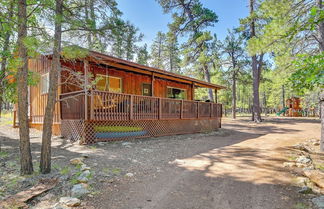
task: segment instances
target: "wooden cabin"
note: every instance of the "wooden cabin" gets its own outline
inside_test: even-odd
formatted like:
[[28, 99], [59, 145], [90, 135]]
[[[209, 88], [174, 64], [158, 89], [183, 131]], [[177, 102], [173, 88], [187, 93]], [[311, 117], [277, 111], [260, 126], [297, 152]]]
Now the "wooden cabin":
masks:
[[302, 111], [300, 98], [296, 97], [293, 97], [286, 100], [286, 105], [288, 108], [286, 115], [286, 116], [291, 117], [301, 117], [302, 115]]
[[[96, 52], [90, 50], [85, 57], [73, 60], [61, 60], [62, 69], [60, 74], [58, 94], [54, 116], [53, 133], [61, 135], [72, 140], [79, 140], [83, 143], [94, 143], [100, 141], [105, 141], [144, 137], [146, 137], [201, 132], [216, 130], [221, 126], [222, 106], [217, 103], [217, 91], [225, 87], [189, 77], [142, 65]], [[29, 114], [31, 127], [41, 129], [43, 120], [49, 84], [49, 73], [51, 66], [51, 54], [34, 59], [29, 60], [29, 70], [38, 73], [40, 77], [39, 85], [30, 87], [30, 103]], [[216, 101], [197, 101], [195, 95], [195, 88], [210, 88], [214, 90]]]

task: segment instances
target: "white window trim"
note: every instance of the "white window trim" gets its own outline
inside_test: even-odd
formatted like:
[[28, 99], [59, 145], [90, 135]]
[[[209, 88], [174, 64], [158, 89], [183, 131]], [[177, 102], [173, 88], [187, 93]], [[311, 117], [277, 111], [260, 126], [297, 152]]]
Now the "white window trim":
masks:
[[[48, 94], [49, 92], [49, 72], [41, 75], [41, 80], [40, 84], [41, 84], [40, 88], [41, 94]], [[46, 89], [44, 89], [44, 83], [46, 80]]]

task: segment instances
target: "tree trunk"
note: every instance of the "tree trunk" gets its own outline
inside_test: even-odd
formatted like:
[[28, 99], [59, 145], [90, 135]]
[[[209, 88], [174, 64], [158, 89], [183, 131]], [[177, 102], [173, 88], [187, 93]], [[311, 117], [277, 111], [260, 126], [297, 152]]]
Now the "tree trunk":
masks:
[[[210, 83], [211, 82], [211, 78], [210, 73], [207, 66], [204, 66], [204, 74], [206, 82]], [[214, 101], [213, 95], [213, 91], [210, 87], [208, 90], [209, 99], [210, 101]]]
[[[252, 120], [256, 122], [261, 122], [260, 102], [259, 97], [259, 92], [260, 72], [260, 66], [261, 62], [258, 63], [257, 55], [253, 55], [252, 58], [252, 64], [253, 84], [253, 103], [252, 116]], [[256, 20], [252, 19], [250, 27], [250, 34], [251, 32], [250, 38], [252, 38], [256, 35], [255, 30], [255, 21]], [[251, 16], [254, 12], [254, 8], [255, 0], [250, 0], [250, 14]], [[258, 65], [259, 63], [259, 67]]]
[[18, 37], [17, 41], [18, 49], [18, 55], [20, 63], [17, 74], [18, 80], [18, 112], [19, 124], [20, 146], [20, 151], [21, 175], [33, 174], [33, 169], [31, 152], [30, 145], [29, 132], [28, 109], [28, 86], [27, 81], [28, 69], [28, 65], [27, 50], [23, 42], [27, 35], [27, 9], [26, 0], [18, 0]]
[[324, 93], [323, 91], [320, 95], [320, 109], [321, 109], [320, 113], [321, 115], [320, 114], [321, 120], [321, 133], [320, 148], [321, 152], [324, 152]]
[[285, 107], [285, 89], [283, 84], [282, 86], [282, 103], [284, 109]]
[[233, 73], [233, 77], [232, 90], [232, 118], [235, 119], [236, 119], [236, 77], [235, 73]]
[[[324, 50], [324, 21], [321, 21], [318, 25], [318, 35], [319, 47], [322, 53]], [[317, 5], [322, 11], [323, 7], [323, 1], [321, 0], [317, 0]]]
[[[320, 96], [320, 100], [321, 118], [321, 137], [320, 144], [321, 142], [320, 149], [323, 153], [324, 151], [324, 92], [321, 92]], [[324, 21], [323, 21], [318, 24], [318, 33], [319, 47], [322, 53], [323, 51], [324, 53]], [[322, 0], [317, 0], [317, 5], [322, 11], [323, 7], [323, 3]]]
[[49, 76], [49, 90], [45, 112], [43, 128], [42, 141], [41, 153], [40, 166], [40, 170], [43, 174], [51, 172], [51, 141], [52, 133], [53, 115], [55, 107], [57, 93], [58, 85], [58, 78], [60, 70], [60, 63], [61, 41], [61, 36], [62, 32], [61, 28], [62, 26], [61, 22], [61, 18], [62, 14], [63, 0], [56, 0], [56, 7], [55, 14], [56, 12], [55, 28], [54, 39], [53, 56], [51, 70]]

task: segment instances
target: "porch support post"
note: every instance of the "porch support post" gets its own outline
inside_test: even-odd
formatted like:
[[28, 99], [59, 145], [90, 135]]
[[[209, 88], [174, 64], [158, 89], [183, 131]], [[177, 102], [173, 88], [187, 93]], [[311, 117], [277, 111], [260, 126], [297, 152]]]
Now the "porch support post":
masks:
[[191, 91], [192, 97], [193, 102], [195, 99], [195, 84], [193, 81]]
[[215, 89], [215, 103], [219, 102], [218, 101], [217, 96], [217, 89]]
[[91, 95], [90, 98], [90, 120], [93, 120], [94, 118], [94, 102], [93, 91], [91, 91], [90, 94]]
[[85, 104], [84, 109], [85, 119], [87, 122], [88, 118], [88, 94], [87, 96], [88, 89], [87, 91], [88, 83], [88, 72], [89, 64], [88, 60], [84, 60], [84, 89], [85, 95], [84, 106]]
[[183, 100], [181, 100], [180, 111], [180, 119], [183, 119]]
[[134, 96], [132, 95], [130, 95], [130, 112], [129, 119], [132, 120], [133, 120], [133, 110]]
[[162, 117], [162, 102], [161, 98], [158, 98], [159, 108], [159, 113], [158, 111], [159, 115], [158, 113], [158, 119], [161, 119]]
[[151, 82], [151, 95], [154, 96], [155, 96], [154, 91], [154, 85], [155, 77], [154, 73], [152, 73]]

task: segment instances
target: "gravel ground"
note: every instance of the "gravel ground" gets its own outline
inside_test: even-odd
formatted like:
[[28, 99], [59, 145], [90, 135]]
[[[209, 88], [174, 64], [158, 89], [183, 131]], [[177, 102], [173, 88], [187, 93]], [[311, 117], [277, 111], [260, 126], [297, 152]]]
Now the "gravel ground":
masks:
[[[86, 152], [89, 157], [84, 161], [91, 169], [93, 176], [90, 183], [92, 192], [87, 196], [83, 198], [81, 208], [148, 208], [194, 208], [241, 209], [246, 208], [259, 209], [268, 209], [313, 208], [309, 200], [313, 195], [302, 195], [297, 192], [299, 188], [290, 185], [295, 177], [281, 164], [286, 160], [284, 154], [284, 148], [311, 138], [319, 138], [320, 130], [319, 120], [286, 118], [269, 118], [261, 124], [255, 124], [244, 118], [236, 120], [224, 119], [223, 128], [217, 132], [202, 134], [179, 135], [119, 142], [101, 143], [95, 145], [81, 146], [57, 137], [53, 138], [53, 176], [61, 174], [64, 168], [69, 167], [69, 171], [64, 181], [69, 182], [58, 189], [48, 192], [30, 203], [35, 208], [47, 208], [56, 202], [59, 197], [68, 194], [71, 184], [71, 180], [76, 171], [68, 160], [79, 156]], [[12, 129], [7, 125], [1, 125], [0, 130], [3, 150], [10, 153], [10, 159], [14, 159], [13, 156], [18, 157], [18, 134], [17, 129]], [[40, 144], [40, 132], [33, 130], [31, 136], [33, 156], [36, 167], [39, 160]], [[16, 160], [17, 168], [20, 164]]]

